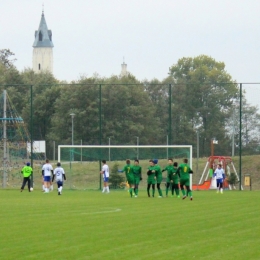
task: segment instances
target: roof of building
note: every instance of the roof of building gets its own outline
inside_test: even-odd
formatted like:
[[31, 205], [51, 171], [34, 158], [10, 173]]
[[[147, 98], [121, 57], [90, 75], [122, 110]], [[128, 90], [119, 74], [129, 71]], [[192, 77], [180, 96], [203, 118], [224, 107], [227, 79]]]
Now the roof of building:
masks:
[[52, 34], [51, 30], [48, 30], [47, 24], [45, 19], [44, 12], [42, 12], [41, 20], [39, 26], [38, 30], [36, 31], [35, 32], [35, 40], [33, 44], [33, 47], [54, 47], [52, 40]]

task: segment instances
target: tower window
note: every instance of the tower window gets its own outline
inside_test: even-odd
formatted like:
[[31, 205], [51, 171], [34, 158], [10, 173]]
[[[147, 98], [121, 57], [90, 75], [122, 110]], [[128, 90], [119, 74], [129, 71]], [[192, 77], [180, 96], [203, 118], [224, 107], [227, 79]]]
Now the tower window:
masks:
[[41, 70], [41, 66], [42, 65], [38, 64], [38, 69]]
[[39, 41], [42, 41], [42, 34], [40, 30], [39, 35]]

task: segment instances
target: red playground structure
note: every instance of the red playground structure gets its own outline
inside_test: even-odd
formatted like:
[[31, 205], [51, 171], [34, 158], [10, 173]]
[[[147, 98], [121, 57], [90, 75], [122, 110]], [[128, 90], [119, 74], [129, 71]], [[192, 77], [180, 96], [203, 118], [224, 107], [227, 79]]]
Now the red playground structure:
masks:
[[[239, 178], [231, 157], [223, 156], [210, 156], [207, 161], [206, 165], [204, 169], [201, 177], [198, 184], [193, 184], [192, 187], [193, 190], [201, 190], [216, 189], [216, 181], [214, 177], [213, 179], [213, 174], [218, 164], [221, 164], [224, 170], [226, 177], [223, 184], [223, 188], [226, 189], [235, 189], [235, 187], [231, 187], [227, 182], [227, 178], [230, 174], [231, 167], [233, 168], [232, 169], [236, 175], [238, 180], [239, 180]], [[206, 175], [204, 182], [202, 182], [205, 175]]]

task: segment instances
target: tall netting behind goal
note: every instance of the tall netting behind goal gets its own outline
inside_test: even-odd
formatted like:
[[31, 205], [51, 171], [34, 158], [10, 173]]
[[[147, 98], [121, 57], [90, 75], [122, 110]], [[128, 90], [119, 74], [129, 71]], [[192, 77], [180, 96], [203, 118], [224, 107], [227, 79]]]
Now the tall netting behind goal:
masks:
[[[142, 168], [142, 175], [143, 179], [138, 187], [145, 188], [146, 184], [147, 176], [146, 172], [149, 165], [149, 159], [159, 159], [159, 165], [163, 168], [168, 164], [168, 158], [172, 158], [176, 162], [181, 163], [184, 157], [188, 159], [191, 166], [192, 164], [192, 146], [188, 145], [150, 146], [94, 146], [76, 145], [72, 146], [62, 145], [58, 145], [58, 161], [60, 161], [66, 173], [67, 180], [65, 184], [65, 188], [78, 189], [100, 189], [102, 181], [100, 175], [101, 161], [106, 160], [110, 170], [110, 188], [119, 189], [124, 189], [125, 175], [119, 172], [125, 164], [125, 159], [130, 159], [133, 165], [135, 159], [138, 159]], [[163, 182], [165, 182], [166, 176], [166, 171], [162, 174], [164, 178]]]

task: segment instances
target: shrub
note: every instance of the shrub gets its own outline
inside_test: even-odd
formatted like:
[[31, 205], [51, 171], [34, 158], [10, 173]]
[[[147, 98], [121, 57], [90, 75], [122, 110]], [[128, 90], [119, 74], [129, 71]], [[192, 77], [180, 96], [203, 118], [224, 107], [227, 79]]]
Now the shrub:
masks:
[[110, 184], [110, 188], [114, 188], [114, 189], [118, 188], [122, 188], [121, 185], [122, 182], [124, 182], [124, 176], [123, 174], [118, 172], [118, 168], [119, 164], [115, 163], [112, 168], [111, 171], [109, 179]]

